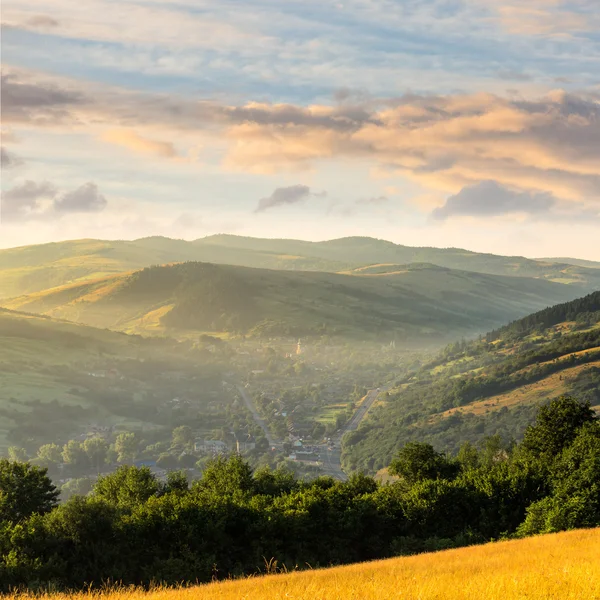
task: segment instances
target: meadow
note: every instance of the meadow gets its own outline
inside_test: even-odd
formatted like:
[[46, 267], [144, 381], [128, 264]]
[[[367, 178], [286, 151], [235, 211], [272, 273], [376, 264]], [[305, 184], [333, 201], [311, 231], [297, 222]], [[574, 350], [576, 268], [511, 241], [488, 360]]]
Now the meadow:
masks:
[[[414, 600], [592, 600], [600, 598], [600, 529], [589, 529], [487, 544], [446, 551], [358, 564], [328, 569], [259, 576], [180, 589], [160, 588], [146, 592], [133, 588], [93, 593], [35, 595], [38, 600], [319, 600], [370, 600], [391, 599]], [[23, 600], [34, 597], [24, 594], [17, 597]]]

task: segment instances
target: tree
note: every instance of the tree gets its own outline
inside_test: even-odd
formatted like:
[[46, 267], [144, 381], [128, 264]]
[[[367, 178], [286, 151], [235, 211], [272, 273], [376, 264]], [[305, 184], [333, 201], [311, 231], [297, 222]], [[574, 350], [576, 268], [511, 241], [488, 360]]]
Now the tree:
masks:
[[124, 465], [120, 467], [113, 473], [99, 478], [96, 483], [93, 489], [93, 495], [103, 499], [111, 504], [121, 507], [130, 507], [144, 502], [149, 498], [159, 492], [160, 486], [151, 472], [148, 467], [136, 468], [138, 467]]
[[88, 463], [87, 455], [81, 443], [75, 440], [69, 440], [63, 447], [62, 456], [64, 463], [72, 467], [81, 469], [87, 467]]
[[166, 452], [160, 454], [157, 459], [156, 463], [160, 468], [169, 470], [176, 469], [178, 465], [178, 461], [176, 456], [170, 453]]
[[218, 457], [208, 462], [204, 471], [200, 484], [202, 488], [210, 490], [219, 494], [231, 494], [237, 491], [246, 492], [250, 491], [253, 487], [252, 470], [249, 465], [237, 453], [228, 458]]
[[174, 429], [172, 433], [172, 446], [179, 447], [185, 449], [190, 448], [194, 440], [194, 436], [191, 427], [183, 425]]
[[37, 459], [45, 466], [55, 465], [62, 462], [62, 451], [59, 445], [53, 443], [40, 446], [37, 453]]
[[88, 478], [79, 478], [77, 479], [71, 479], [68, 481], [61, 487], [60, 492], [61, 501], [67, 501], [72, 497], [77, 495], [80, 496], [85, 496], [92, 490], [93, 486], [92, 480]]
[[15, 446], [8, 447], [8, 456], [9, 460], [17, 462], [24, 462], [28, 460], [27, 451], [23, 448]]
[[86, 440], [83, 445], [83, 449], [88, 457], [91, 466], [98, 472], [100, 472], [101, 467], [105, 465], [108, 451], [108, 445], [104, 439], [99, 437], [94, 437]]
[[580, 429], [585, 423], [592, 422], [597, 419], [591, 407], [589, 402], [581, 402], [571, 397], [563, 396], [550, 402], [539, 409], [535, 423], [526, 429], [523, 441], [523, 448], [536, 456], [551, 458], [558, 456], [576, 437]]
[[129, 462], [135, 459], [137, 452], [137, 442], [135, 434], [131, 432], [123, 432], [118, 435], [115, 441], [115, 450], [117, 453], [117, 458], [118, 462]]
[[391, 463], [389, 469], [389, 473], [400, 477], [410, 484], [426, 479], [450, 478], [456, 471], [455, 466], [447, 458], [444, 454], [436, 452], [430, 444], [417, 442], [410, 442], [401, 449], [397, 456]]
[[7, 521], [18, 522], [27, 518], [34, 513], [44, 514], [57, 505], [58, 492], [47, 475], [47, 469], [33, 466], [28, 463], [10, 461], [5, 459], [0, 459], [0, 521]]
[[172, 492], [187, 492], [189, 488], [189, 482], [186, 473], [183, 471], [171, 471], [167, 476], [167, 481], [163, 490], [167, 493]]

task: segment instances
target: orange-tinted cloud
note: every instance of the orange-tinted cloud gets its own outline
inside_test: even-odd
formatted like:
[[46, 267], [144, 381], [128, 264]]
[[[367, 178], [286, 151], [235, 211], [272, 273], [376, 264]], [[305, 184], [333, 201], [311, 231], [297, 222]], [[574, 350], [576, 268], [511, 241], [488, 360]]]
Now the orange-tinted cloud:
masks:
[[166, 158], [176, 156], [172, 144], [151, 139], [157, 129], [193, 144], [208, 137], [225, 148], [224, 165], [230, 169], [263, 173], [309, 170], [326, 161], [361, 161], [374, 171], [400, 175], [447, 196], [482, 181], [495, 181], [517, 191], [546, 192], [562, 199], [587, 203], [600, 201], [600, 95], [592, 93], [575, 94], [557, 91], [540, 98], [508, 98], [485, 93], [438, 96], [406, 95], [396, 99], [358, 101], [356, 105], [331, 106], [252, 103], [237, 107], [215, 102], [201, 102], [178, 97], [85, 88], [10, 73], [2, 89], [4, 121], [63, 128], [111, 128], [102, 138], [132, 150]]
[[124, 147], [136, 153], [151, 155], [164, 158], [172, 158], [178, 155], [172, 143], [148, 139], [142, 136], [138, 135], [135, 131], [123, 129], [115, 129], [104, 132], [101, 137], [102, 141]]

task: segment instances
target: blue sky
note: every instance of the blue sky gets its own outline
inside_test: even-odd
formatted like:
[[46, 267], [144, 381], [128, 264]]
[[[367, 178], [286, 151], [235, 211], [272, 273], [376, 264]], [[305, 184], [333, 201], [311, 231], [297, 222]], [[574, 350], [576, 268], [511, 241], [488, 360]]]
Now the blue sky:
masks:
[[[430, 0], [270, 1], [136, 0], [4, 0], [2, 15], [3, 106], [1, 246], [83, 237], [128, 238], [158, 234], [191, 239], [219, 232], [322, 240], [347, 235], [370, 235], [412, 245], [459, 246], [475, 250], [534, 256], [570, 254], [600, 260], [600, 16], [592, 0]], [[255, 212], [261, 201], [269, 209]]]

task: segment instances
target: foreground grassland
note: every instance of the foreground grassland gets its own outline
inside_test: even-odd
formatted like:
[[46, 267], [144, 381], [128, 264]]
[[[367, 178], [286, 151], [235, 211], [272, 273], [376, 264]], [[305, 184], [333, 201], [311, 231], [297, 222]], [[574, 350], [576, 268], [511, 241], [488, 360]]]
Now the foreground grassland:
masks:
[[600, 600], [600, 529], [568, 532], [428, 554], [373, 562], [329, 569], [259, 577], [176, 590], [160, 589], [148, 593], [132, 590], [104, 593], [59, 594], [42, 596], [41, 600], [175, 600], [288, 600], [369, 600], [392, 599], [415, 600], [550, 600]]

